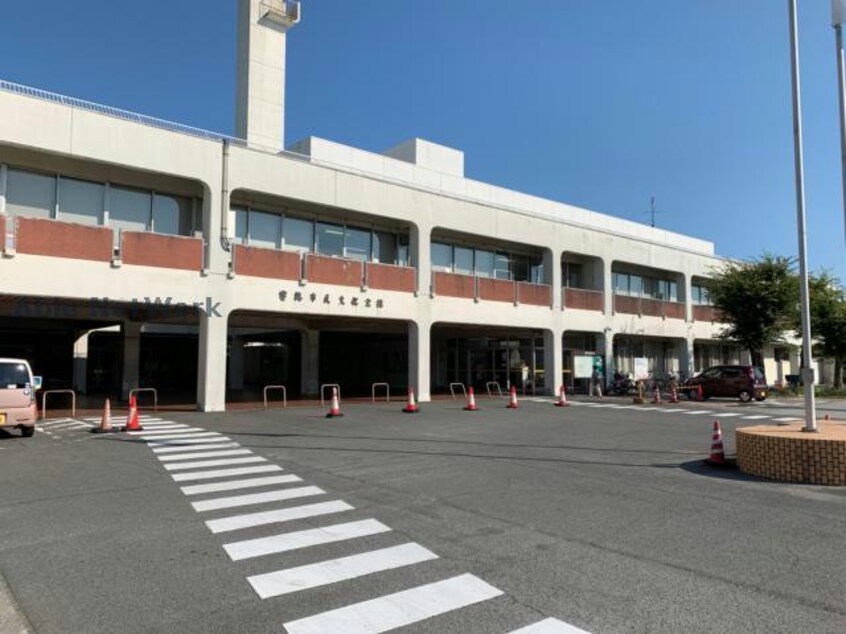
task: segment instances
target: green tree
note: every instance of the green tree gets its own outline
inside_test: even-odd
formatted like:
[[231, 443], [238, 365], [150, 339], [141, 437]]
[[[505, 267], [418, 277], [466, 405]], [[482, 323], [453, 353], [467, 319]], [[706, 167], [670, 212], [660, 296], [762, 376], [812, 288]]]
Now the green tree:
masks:
[[727, 326], [719, 336], [724, 339], [738, 344], [749, 351], [754, 365], [763, 367], [763, 350], [766, 345], [784, 343], [783, 334], [794, 329], [799, 301], [798, 279], [794, 270], [793, 259], [765, 254], [759, 259], [748, 262], [728, 262], [714, 270], [708, 284], [712, 302]]
[[837, 388], [843, 388], [843, 363], [846, 358], [846, 293], [840, 283], [828, 273], [823, 273], [812, 277], [809, 281], [809, 294], [812, 331], [818, 354], [823, 357], [833, 359], [835, 363], [835, 372], [834, 383]]

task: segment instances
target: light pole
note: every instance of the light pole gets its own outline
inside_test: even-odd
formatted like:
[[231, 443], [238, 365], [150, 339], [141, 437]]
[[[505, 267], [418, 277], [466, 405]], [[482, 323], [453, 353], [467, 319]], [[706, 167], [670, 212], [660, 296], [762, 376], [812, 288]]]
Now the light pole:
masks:
[[802, 338], [804, 352], [801, 373], [804, 384], [805, 416], [805, 426], [802, 431], [811, 432], [818, 431], [816, 426], [813, 361], [810, 323], [808, 269], [807, 264], [803, 153], [802, 147], [801, 98], [798, 33], [796, 0], [788, 0], [791, 46], [792, 92], [795, 169], [800, 277]]
[[844, 62], [844, 53], [842, 27], [846, 19], [846, 0], [832, 0], [832, 25], [835, 31], [836, 41], [837, 66], [839, 94], [839, 105], [841, 140], [841, 166], [844, 195], [844, 225], [846, 229], [846, 70]]

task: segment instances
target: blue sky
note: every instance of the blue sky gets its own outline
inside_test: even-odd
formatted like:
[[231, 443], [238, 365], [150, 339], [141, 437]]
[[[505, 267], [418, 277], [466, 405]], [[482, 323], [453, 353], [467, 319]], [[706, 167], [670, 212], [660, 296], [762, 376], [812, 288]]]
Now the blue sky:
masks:
[[[651, 194], [656, 196], [659, 226], [715, 241], [719, 254], [753, 258], [765, 251], [792, 256], [797, 253], [788, 38], [787, 2], [778, 0], [483, 0], [303, 0], [303, 22], [288, 35], [287, 143], [312, 134], [377, 152], [416, 135], [464, 150], [468, 177], [643, 222]], [[147, 0], [140, 2], [42, 0], [7, 3], [0, 42], [0, 77], [225, 133], [234, 129], [235, 0]], [[835, 59], [828, 0], [801, 0], [800, 19], [810, 266], [827, 269], [846, 280]]]

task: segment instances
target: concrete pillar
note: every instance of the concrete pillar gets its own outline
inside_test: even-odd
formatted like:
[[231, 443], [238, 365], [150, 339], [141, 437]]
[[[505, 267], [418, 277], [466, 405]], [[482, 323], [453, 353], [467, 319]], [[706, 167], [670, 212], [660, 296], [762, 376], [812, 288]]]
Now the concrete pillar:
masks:
[[603, 262], [603, 281], [604, 303], [604, 313], [607, 315], [612, 315], [614, 311], [613, 301], [614, 297], [612, 266], [613, 262], [609, 259], [605, 259]]
[[127, 399], [129, 395], [130, 390], [139, 386], [140, 374], [140, 341], [142, 324], [135, 322], [124, 322], [123, 327], [123, 367], [121, 393], [122, 399]]
[[545, 393], [549, 395], [555, 395], [559, 393], [562, 382], [563, 358], [563, 330], [557, 329], [544, 331], [544, 371]]
[[683, 289], [680, 289], [680, 300], [685, 302], [685, 318], [688, 323], [693, 322], [693, 309], [692, 286], [692, 276], [688, 274], [684, 274], [679, 281], [683, 285]]
[[86, 394], [87, 390], [87, 371], [88, 347], [90, 331], [86, 331], [78, 336], [74, 342], [73, 359], [73, 375], [72, 379], [73, 389], [82, 394]]
[[602, 349], [597, 351], [598, 353], [603, 354], [605, 371], [605, 383], [607, 387], [612, 383], [614, 373], [616, 370], [614, 362], [613, 347], [613, 333], [610, 328], [606, 328], [603, 335], [599, 340], [602, 345]]
[[236, 390], [244, 390], [244, 349], [245, 339], [242, 337], [233, 337], [229, 349], [229, 361], [227, 379], [229, 389]]
[[688, 377], [692, 377], [695, 372], [694, 339], [694, 338], [690, 336], [681, 341], [681, 351], [679, 369], [685, 375], [681, 378]]
[[562, 293], [563, 282], [562, 277], [562, 269], [561, 254], [555, 250], [545, 249], [543, 257], [543, 262], [545, 273], [545, 282], [551, 285], [552, 295], [552, 308], [560, 310], [563, 306]]
[[431, 229], [427, 226], [423, 226], [411, 225], [409, 233], [409, 254], [411, 266], [415, 267], [417, 271], [417, 290], [419, 294], [428, 295], [431, 293]]
[[426, 322], [408, 322], [408, 359], [409, 367], [408, 376], [410, 386], [415, 387], [418, 401], [431, 401], [431, 354], [430, 350], [431, 326]]
[[301, 338], [301, 394], [304, 396], [313, 396], [318, 395], [320, 390], [319, 375], [320, 343], [320, 332], [315, 330], [300, 330]]
[[199, 337], [197, 398], [199, 411], [207, 412], [224, 411], [226, 399], [227, 329], [228, 319], [228, 312], [218, 309], [221, 316], [212, 315], [208, 316], [204, 311], [199, 311]]

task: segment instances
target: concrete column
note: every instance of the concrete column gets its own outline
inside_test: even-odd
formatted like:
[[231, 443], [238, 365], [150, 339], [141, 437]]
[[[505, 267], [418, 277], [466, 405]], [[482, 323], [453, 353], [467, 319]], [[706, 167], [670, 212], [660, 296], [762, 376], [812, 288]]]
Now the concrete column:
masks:
[[679, 368], [688, 378], [693, 376], [695, 371], [694, 338], [689, 336], [681, 342], [681, 351]]
[[0, 164], [0, 215], [6, 215], [6, 201], [7, 181], [8, 169], [6, 164]]
[[412, 225], [410, 228], [409, 243], [409, 247], [411, 266], [415, 267], [417, 271], [417, 290], [420, 295], [429, 295], [431, 291], [431, 229], [427, 226], [422, 226]]
[[431, 374], [431, 354], [430, 350], [431, 328], [429, 322], [409, 322], [408, 329], [408, 357], [409, 369], [408, 374], [410, 386], [415, 387], [418, 401], [431, 401], [431, 388], [430, 384]]
[[140, 341], [142, 324], [135, 322], [124, 322], [122, 331], [123, 333], [123, 366], [121, 395], [122, 399], [128, 398], [130, 390], [139, 386], [140, 374]]
[[692, 286], [692, 276], [688, 274], [684, 274], [683, 276], [680, 276], [680, 281], [683, 285], [683, 288], [680, 294], [680, 300], [683, 296], [683, 300], [685, 303], [685, 318], [688, 323], [693, 322], [693, 309]]
[[218, 309], [222, 316], [212, 315], [208, 316], [201, 310], [199, 314], [199, 341], [197, 394], [198, 410], [206, 412], [224, 411], [226, 398], [227, 329], [228, 319], [228, 312]]
[[74, 343], [73, 360], [73, 375], [72, 379], [73, 389], [82, 394], [86, 394], [87, 390], [87, 371], [88, 347], [90, 331], [86, 331], [77, 337]]
[[557, 329], [544, 331], [544, 369], [545, 393], [549, 395], [555, 395], [559, 393], [562, 382], [563, 358], [563, 330]]
[[227, 380], [229, 389], [236, 390], [243, 390], [244, 386], [244, 347], [245, 341], [243, 337], [233, 337], [229, 349], [229, 362]]
[[544, 250], [543, 262], [544, 266], [546, 283], [551, 284], [552, 294], [552, 309], [561, 310], [563, 304], [562, 295], [563, 280], [562, 279], [562, 270], [561, 253], [551, 249]]
[[607, 259], [603, 261], [603, 281], [604, 303], [604, 311], [606, 315], [613, 315], [613, 304], [614, 294], [612, 268], [613, 260]]
[[319, 375], [320, 341], [320, 332], [315, 330], [300, 330], [301, 338], [301, 394], [311, 396], [318, 395], [320, 390]]
[[614, 362], [613, 347], [613, 333], [610, 328], [607, 328], [600, 339], [603, 346], [601, 354], [602, 353], [604, 357], [605, 377], [606, 386], [610, 385], [613, 379], [613, 375], [616, 370]]

